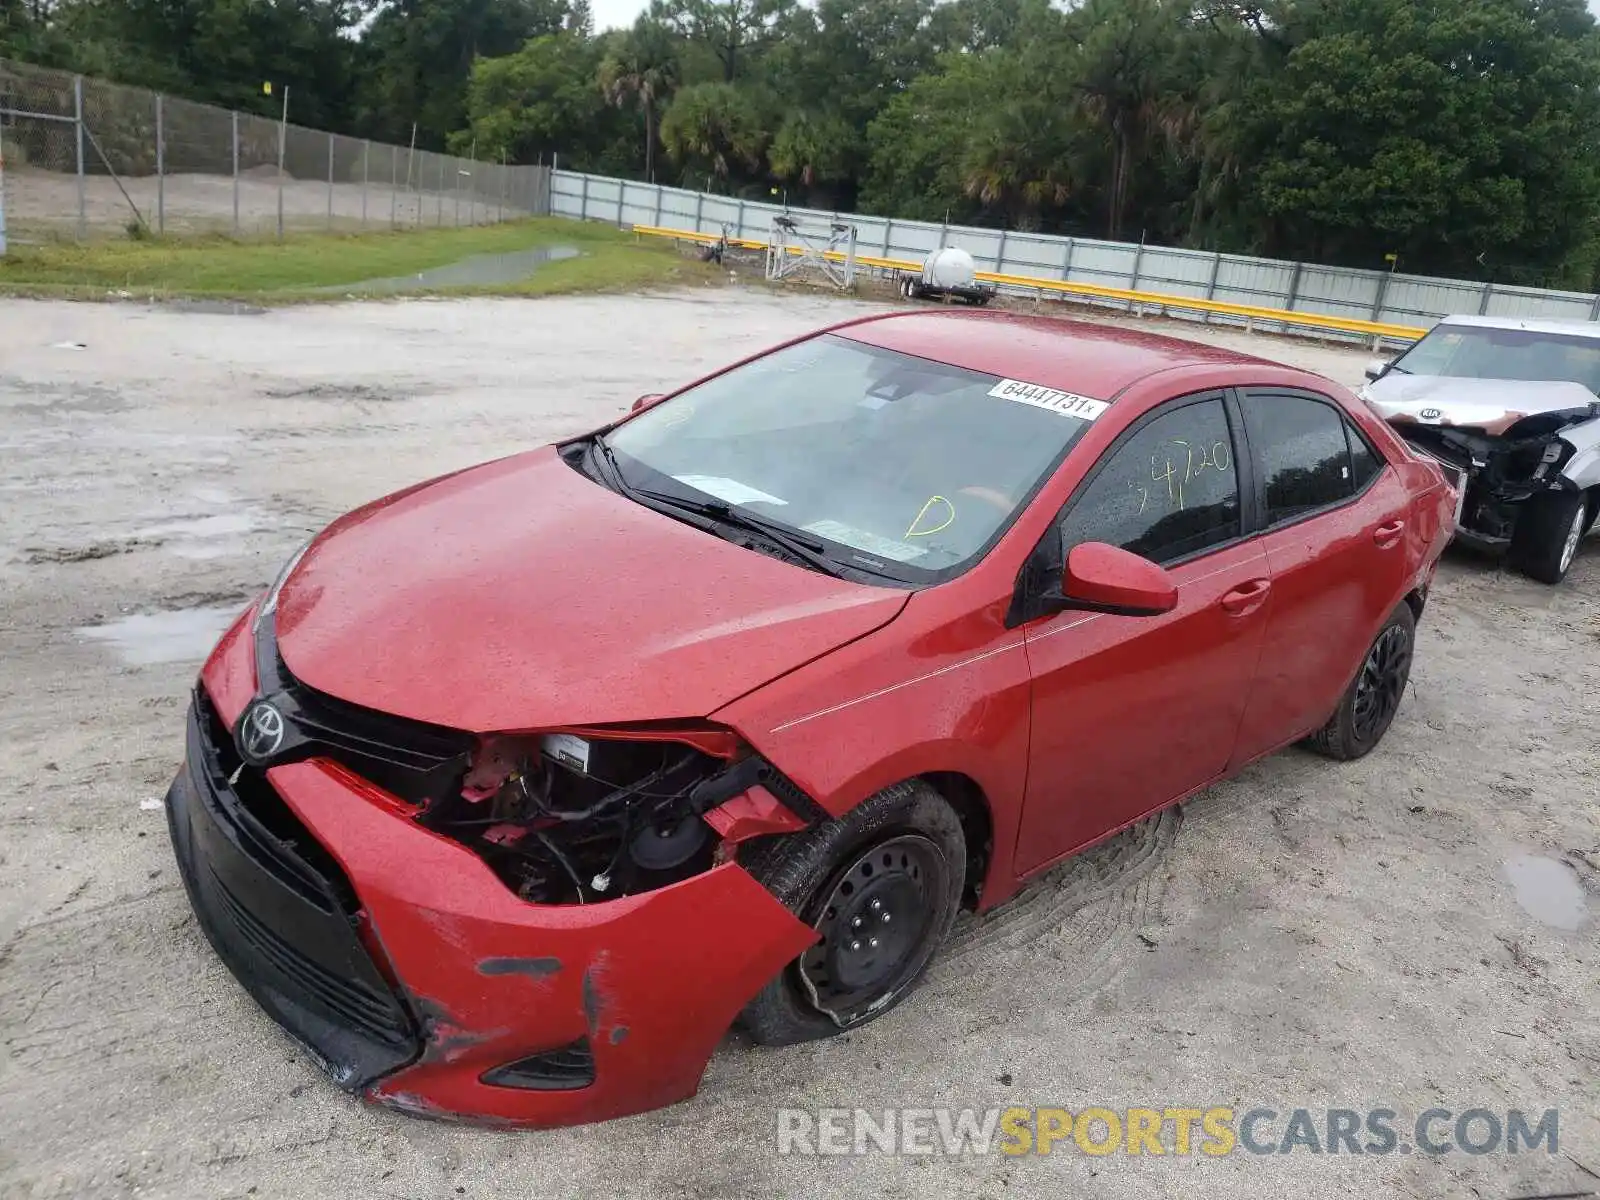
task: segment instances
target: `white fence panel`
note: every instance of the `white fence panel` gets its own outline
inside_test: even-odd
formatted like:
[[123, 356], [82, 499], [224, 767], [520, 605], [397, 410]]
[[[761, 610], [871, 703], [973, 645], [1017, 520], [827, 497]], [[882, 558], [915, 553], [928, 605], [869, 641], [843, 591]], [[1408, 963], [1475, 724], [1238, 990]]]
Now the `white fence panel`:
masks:
[[1600, 305], [1600, 297], [1578, 293], [1545, 291], [1538, 289], [1497, 287], [1490, 294], [1486, 310], [1489, 315], [1553, 319], [1594, 320]]
[[894, 220], [889, 257], [920, 262], [932, 251], [941, 247], [944, 230], [940, 225], [921, 222]]
[[700, 194], [673, 188], [661, 188], [662, 202], [659, 220], [653, 223], [663, 227], [687, 229], [698, 232], [704, 232], [701, 212], [703, 204]]
[[1485, 285], [1464, 281], [1439, 280], [1426, 277], [1395, 275], [1389, 280], [1377, 320], [1406, 325], [1428, 324], [1434, 316], [1446, 313], [1476, 314], [1480, 309]]
[[1035, 233], [1011, 233], [1006, 244], [1003, 273], [1041, 278], [1061, 278], [1065, 259], [1064, 254], [1065, 240]]
[[1135, 245], [1084, 239], [1077, 239], [1074, 244], [1068, 276], [1071, 280], [1092, 283], [1110, 287], [1127, 288], [1134, 277], [1135, 266], [1139, 248]]
[[[1513, 287], [1155, 246], [811, 210], [557, 170], [549, 183], [553, 215], [717, 233], [726, 228], [733, 236], [765, 242], [770, 237], [772, 217], [786, 212], [812, 228], [840, 221], [856, 225], [858, 254], [917, 262], [941, 246], [959, 246], [971, 252], [980, 270], [1357, 319], [1425, 327], [1442, 315], [1460, 313], [1584, 320], [1600, 320], [1600, 295]], [[1220, 323], [1242, 323], [1242, 318], [1213, 314], [1194, 318]], [[1107, 299], [1101, 303], [1131, 308], [1128, 301]]]
[[1170, 294], [1203, 298], [1207, 293], [1215, 260], [1214, 254], [1175, 248], [1146, 247], [1140, 263], [1138, 289]]
[[1294, 264], [1272, 260], [1223, 255], [1219, 265], [1212, 299], [1239, 304], [1281, 308], [1289, 297], [1294, 275]]
[[1382, 272], [1356, 272], [1312, 264], [1303, 264], [1293, 309], [1299, 311], [1313, 312], [1359, 320], [1370, 320], [1378, 300], [1382, 277]]

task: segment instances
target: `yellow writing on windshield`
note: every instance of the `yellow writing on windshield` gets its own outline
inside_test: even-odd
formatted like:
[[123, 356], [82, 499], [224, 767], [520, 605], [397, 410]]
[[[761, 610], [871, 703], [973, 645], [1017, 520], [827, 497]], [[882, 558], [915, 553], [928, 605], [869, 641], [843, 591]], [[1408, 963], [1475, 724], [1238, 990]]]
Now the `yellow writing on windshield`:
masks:
[[[933, 495], [926, 501], [904, 535], [908, 538], [933, 535], [949, 527], [955, 519], [955, 508], [951, 501], [941, 495]], [[944, 519], [935, 525], [931, 523], [938, 515], [943, 515]], [[922, 527], [925, 520], [929, 522], [928, 527]]]

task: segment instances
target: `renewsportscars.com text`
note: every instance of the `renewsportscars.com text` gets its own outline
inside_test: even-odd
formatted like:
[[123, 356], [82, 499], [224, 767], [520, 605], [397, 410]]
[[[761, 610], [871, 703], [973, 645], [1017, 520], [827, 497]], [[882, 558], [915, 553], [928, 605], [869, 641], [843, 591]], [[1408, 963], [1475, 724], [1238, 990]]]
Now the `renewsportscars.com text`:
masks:
[[1479, 1106], [1450, 1109], [1436, 1106], [1410, 1117], [1390, 1108], [1278, 1108], [1263, 1105], [1241, 1110], [1231, 1106], [1107, 1107], [907, 1108], [870, 1110], [858, 1108], [779, 1109], [776, 1124], [776, 1149], [784, 1155], [956, 1155], [1081, 1153], [1086, 1155], [1193, 1156], [1312, 1154], [1345, 1155], [1559, 1153], [1559, 1111], [1494, 1110]]

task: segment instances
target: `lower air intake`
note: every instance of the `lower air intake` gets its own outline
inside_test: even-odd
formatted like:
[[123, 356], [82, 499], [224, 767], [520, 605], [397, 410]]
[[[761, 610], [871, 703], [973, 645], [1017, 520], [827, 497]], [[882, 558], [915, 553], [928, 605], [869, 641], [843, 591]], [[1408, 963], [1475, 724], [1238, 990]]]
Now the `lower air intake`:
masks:
[[593, 1084], [595, 1077], [594, 1055], [587, 1039], [581, 1038], [565, 1046], [545, 1051], [493, 1069], [482, 1076], [483, 1082], [491, 1085], [531, 1090], [577, 1090]]

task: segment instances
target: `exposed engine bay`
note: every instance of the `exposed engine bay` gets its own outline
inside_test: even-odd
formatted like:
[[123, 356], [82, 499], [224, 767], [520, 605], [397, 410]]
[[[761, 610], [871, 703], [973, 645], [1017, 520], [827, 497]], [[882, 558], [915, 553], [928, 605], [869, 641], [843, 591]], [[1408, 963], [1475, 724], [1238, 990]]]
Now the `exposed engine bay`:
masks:
[[[269, 612], [256, 629], [255, 657], [260, 692], [232, 729], [216, 731], [222, 743], [240, 743], [235, 782], [267, 789], [266, 767], [313, 757], [327, 757], [411, 807], [415, 821], [470, 848], [518, 897], [539, 904], [581, 904], [614, 899], [666, 886], [708, 870], [745, 837], [793, 831], [828, 816], [812, 797], [726, 727], [691, 720], [516, 734], [477, 735], [376, 712], [320, 693], [294, 677], [278, 653], [274, 616]], [[270, 755], [252, 754], [244, 736], [256, 713], [266, 710], [279, 733]], [[745, 808], [738, 818], [705, 817], [760, 784], [777, 815]]]
[[1487, 550], [1507, 552], [1516, 567], [1542, 582], [1555, 583], [1564, 575], [1600, 509], [1600, 325], [1587, 321], [1557, 321], [1504, 317], [1449, 316], [1393, 361], [1371, 363], [1361, 396], [1409, 445], [1438, 462], [1457, 490], [1456, 537]]
[[1392, 426], [1408, 443], [1454, 471], [1447, 471], [1462, 494], [1458, 523], [1462, 533], [1488, 544], [1510, 543], [1517, 519], [1519, 505], [1538, 493], [1573, 488], [1562, 469], [1576, 453], [1576, 445], [1560, 436], [1566, 431], [1589, 422], [1600, 422], [1600, 402], [1581, 408], [1543, 412], [1515, 419], [1499, 433], [1490, 433], [1483, 427], [1442, 423], [1450, 418], [1447, 410], [1439, 409], [1438, 423], [1425, 423], [1402, 413], [1388, 418]]
[[488, 737], [480, 743], [458, 793], [429, 806], [419, 819], [423, 824], [472, 848], [520, 898], [539, 904], [579, 904], [608, 900], [665, 886], [709, 869], [724, 846], [703, 815], [759, 781], [785, 791], [769, 764], [754, 755], [736, 759], [737, 740], [727, 733], [709, 730], [691, 743], [666, 738], [587, 737], [568, 732]]

